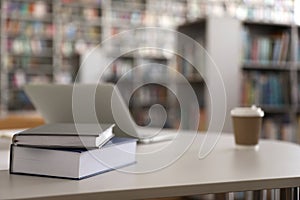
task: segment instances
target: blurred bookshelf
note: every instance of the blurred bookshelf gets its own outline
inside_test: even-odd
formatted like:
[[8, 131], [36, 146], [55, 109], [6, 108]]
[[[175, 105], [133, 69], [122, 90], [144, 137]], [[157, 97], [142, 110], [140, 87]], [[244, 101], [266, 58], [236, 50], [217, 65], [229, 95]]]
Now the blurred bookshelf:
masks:
[[[181, 82], [175, 81], [178, 89], [178, 93], [184, 93], [180, 95], [186, 95], [184, 91], [186, 91], [190, 85], [197, 98], [199, 107], [194, 109], [192, 105], [188, 106], [183, 106], [181, 110], [183, 117], [182, 122], [182, 126], [187, 129], [191, 129], [190, 121], [193, 121], [191, 113], [196, 112], [195, 109], [200, 113], [199, 119], [200, 121], [198, 126], [200, 130], [206, 130], [207, 126], [206, 122], [205, 107], [207, 106], [206, 99], [206, 92], [207, 88], [201, 73], [204, 73], [205, 69], [206, 55], [202, 50], [197, 49], [196, 43], [192, 42], [187, 42], [185, 38], [178, 35], [177, 47], [178, 55], [176, 55], [176, 63], [175, 68], [178, 73], [184, 76], [187, 82]], [[206, 48], [206, 42], [209, 37], [207, 34], [207, 19], [200, 19], [196, 21], [189, 23], [190, 22], [178, 26], [177, 31], [182, 34], [186, 35], [194, 40], [199, 44], [205, 48]]]
[[53, 18], [52, 1], [17, 1], [1, 1], [1, 57], [2, 78], [1, 82], [2, 88], [1, 87], [2, 105], [8, 110], [30, 110], [33, 108], [29, 100], [22, 89], [23, 85], [29, 82], [35, 83], [46, 82], [52, 82], [53, 78], [53, 61], [52, 57], [53, 53], [53, 36], [54, 26], [52, 18]]
[[274, 23], [277, 24], [290, 24], [294, 22], [294, 0], [279, 1], [281, 0], [259, 1], [255, 0], [239, 1], [213, 0], [206, 1], [196, 0], [187, 0], [187, 10], [189, 10], [187, 17], [190, 21], [196, 20], [200, 18], [204, 18], [208, 16], [215, 16], [219, 17], [228, 16], [235, 18], [242, 21], [246, 21], [263, 22], [266, 24]]
[[253, 104], [260, 106], [264, 109], [266, 116], [264, 120], [262, 131], [262, 137], [266, 138], [286, 140], [296, 142], [300, 142], [300, 93], [299, 64], [300, 56], [299, 27], [295, 26], [294, 11], [294, 1], [290, 0], [286, 1], [258, 1], [254, 0], [246, 1], [226, 1], [222, 0], [208, 1], [191, 0], [187, 2], [187, 18], [188, 24], [196, 24], [200, 21], [210, 16], [224, 17], [229, 16], [240, 20], [242, 25], [241, 36], [243, 53], [240, 64], [241, 74], [241, 83], [240, 106], [249, 106]]
[[86, 1], [80, 0], [61, 0], [55, 2], [54, 8], [56, 15], [54, 16], [54, 20], [57, 34], [54, 38], [56, 46], [55, 47], [56, 51], [54, 56], [55, 68], [55, 82], [60, 83], [66, 83], [66, 84], [74, 82], [80, 66], [80, 56], [90, 49], [100, 44], [102, 40], [102, 28], [103, 30], [102, 18], [103, 2], [100, 0], [90, 0]]
[[[170, 0], [156, 1], [126, 1], [112, 0], [108, 2], [108, 8], [106, 11], [106, 30], [104, 31], [105, 39], [116, 36], [123, 31], [130, 30], [130, 36], [126, 37], [122, 40], [104, 47], [108, 57], [111, 57], [114, 61], [105, 72], [103, 77], [104, 81], [116, 83], [122, 78], [122, 82], [120, 90], [125, 99], [129, 99], [129, 107], [134, 119], [138, 125], [148, 125], [149, 123], [153, 126], [161, 126], [160, 122], [161, 110], [151, 109], [153, 105], [160, 104], [165, 110], [167, 118], [162, 127], [173, 128], [178, 127], [177, 117], [179, 110], [175, 95], [166, 86], [170, 86], [172, 77], [166, 68], [160, 66], [173, 66], [175, 62], [175, 57], [162, 49], [175, 49], [176, 39], [174, 33], [164, 31], [156, 32], [145, 27], [156, 27], [174, 29], [181, 23], [185, 22], [186, 18], [185, 9], [186, 2], [179, 0], [174, 1]], [[150, 110], [158, 124], [149, 119]], [[132, 88], [138, 88], [132, 95], [132, 97], [128, 97]], [[145, 48], [143, 47], [155, 46], [156, 43], [160, 48]], [[119, 56], [122, 52], [128, 52], [127, 54]], [[148, 82], [153, 82], [140, 87], [139, 86]]]
[[[210, 129], [210, 131], [221, 131], [228, 132], [232, 131], [230, 116], [228, 114], [232, 108], [238, 105], [238, 100], [239, 92], [238, 88], [239, 82], [239, 55], [239, 32], [239, 21], [230, 17], [205, 17], [194, 21], [188, 22], [178, 27], [178, 31], [191, 38], [194, 42], [187, 42], [185, 38], [179, 37], [183, 41], [178, 41], [178, 46], [181, 56], [177, 56], [177, 63], [176, 70], [188, 79], [188, 84], [192, 86], [198, 100], [200, 115], [200, 124], [203, 119], [205, 125], [198, 125], [205, 128], [204, 130]], [[224, 105], [226, 114], [223, 128], [218, 126], [224, 119], [220, 115], [217, 109], [218, 105]], [[216, 84], [219, 80], [223, 86]], [[220, 122], [218, 125], [211, 120]], [[222, 96], [224, 90], [227, 96]], [[189, 116], [186, 119], [192, 120]], [[220, 80], [220, 75], [222, 79]]]
[[[129, 107], [137, 123], [141, 125], [147, 124], [149, 108], [156, 103], [161, 104], [167, 112], [169, 117], [166, 122], [165, 127], [178, 127], [180, 114], [178, 103], [171, 91], [159, 84], [149, 84], [140, 88], [135, 92], [133, 97], [128, 97], [128, 91], [144, 81], [151, 79], [158, 83], [163, 83], [177, 90], [185, 86], [173, 75], [154, 66], [161, 65], [168, 66], [176, 70], [186, 78], [196, 93], [200, 105], [199, 109], [203, 116], [210, 115], [205, 113], [208, 105], [204, 95], [206, 86], [202, 77], [189, 63], [179, 56], [175, 56], [158, 49], [142, 49], [149, 44], [158, 44], [163, 49], [178, 49], [184, 57], [199, 58], [195, 60], [205, 73], [206, 67], [201, 55], [194, 55], [194, 46], [178, 45], [176, 36], [172, 34], [151, 34], [154, 32], [140, 29], [146, 27], [158, 27], [181, 31], [194, 38], [205, 47], [209, 46], [210, 36], [207, 32], [207, 19], [212, 16], [221, 18], [226, 17], [237, 18], [242, 24], [241, 39], [244, 52], [239, 68], [243, 74], [241, 87], [245, 88], [241, 95], [241, 105], [257, 104], [265, 109], [268, 119], [274, 119], [275, 124], [292, 125], [293, 132], [297, 129], [295, 125], [300, 119], [300, 78], [300, 45], [299, 38], [300, 28], [294, 25], [294, 0], [282, 1], [278, 0], [264, 1], [251, 0], [247, 1], [203, 0], [165, 0], [157, 1], [145, 0], [141, 1], [135, 0], [53, 0], [1, 0], [1, 54], [0, 109], [1, 113], [8, 111], [31, 110], [32, 106], [22, 89], [23, 85], [30, 82], [39, 83], [51, 82], [60, 83], [72, 83], [75, 79], [82, 60], [82, 55], [99, 44], [104, 40], [127, 30], [133, 30], [133, 35], [123, 40], [103, 47], [106, 56], [115, 60], [104, 74], [104, 81], [116, 83], [126, 74], [127, 79], [120, 89], [123, 96], [130, 99]], [[119, 56], [119, 52], [135, 49], [125, 55]], [[147, 66], [140, 70], [132, 70], [137, 66]], [[206, 128], [204, 124], [198, 126], [203, 130]]]
[[255, 104], [263, 108], [265, 112], [265, 117], [263, 123], [262, 134], [265, 138], [285, 140], [295, 142], [299, 142], [297, 132], [298, 127], [297, 120], [298, 97], [299, 93], [298, 89], [297, 60], [297, 51], [298, 37], [298, 31], [296, 26], [292, 24], [286, 24], [276, 23], [268, 24], [257, 22], [250, 22], [248, 21], [243, 23], [242, 37], [243, 43], [243, 60], [241, 65], [242, 71], [241, 105], [248, 106]]
[[53, 1], [49, 0], [3, 0], [1, 3], [1, 79], [0, 83], [1, 91], [0, 111], [3, 116], [6, 112], [33, 110], [33, 106], [23, 91], [23, 85], [29, 83], [63, 83], [65, 84], [74, 82], [78, 70], [81, 62], [80, 58], [82, 53], [99, 44], [102, 39], [102, 0], [96, 0], [81, 1], [77, 0], [57, 0]]

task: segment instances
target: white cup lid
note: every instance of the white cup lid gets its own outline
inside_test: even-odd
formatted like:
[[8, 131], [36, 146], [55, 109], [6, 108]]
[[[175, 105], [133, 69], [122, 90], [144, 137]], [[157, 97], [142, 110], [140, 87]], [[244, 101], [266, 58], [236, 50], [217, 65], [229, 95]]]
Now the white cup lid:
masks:
[[231, 116], [248, 117], [262, 117], [264, 116], [264, 112], [261, 108], [257, 107], [254, 105], [250, 107], [238, 107], [231, 110]]

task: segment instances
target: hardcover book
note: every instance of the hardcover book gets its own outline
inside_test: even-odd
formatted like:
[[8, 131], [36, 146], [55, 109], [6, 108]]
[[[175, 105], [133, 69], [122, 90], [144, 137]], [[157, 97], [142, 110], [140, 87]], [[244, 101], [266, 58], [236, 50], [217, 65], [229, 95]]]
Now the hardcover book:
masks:
[[15, 134], [11, 142], [16, 145], [36, 146], [45, 147], [73, 148], [99, 148], [112, 138], [114, 136], [113, 131], [114, 124], [83, 124], [61, 123], [54, 124], [47, 124], [34, 128], [25, 130], [17, 134]]
[[123, 167], [132, 164], [136, 162], [136, 155], [135, 157], [137, 140], [130, 138], [126, 138], [114, 137], [106, 144], [102, 148], [89, 150], [83, 149], [50, 148], [26, 146], [11, 145], [10, 164], [10, 173], [15, 174], [21, 174], [43, 176], [55, 177], [73, 179], [81, 179]]

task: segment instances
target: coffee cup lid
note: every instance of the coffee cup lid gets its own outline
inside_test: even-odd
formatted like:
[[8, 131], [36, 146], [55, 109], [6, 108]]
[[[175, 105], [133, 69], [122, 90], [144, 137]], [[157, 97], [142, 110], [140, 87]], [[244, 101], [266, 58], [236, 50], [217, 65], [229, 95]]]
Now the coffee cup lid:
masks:
[[247, 107], [238, 107], [231, 110], [231, 115], [233, 116], [250, 117], [262, 117], [264, 116], [264, 112], [261, 108], [257, 107], [254, 105], [255, 106]]

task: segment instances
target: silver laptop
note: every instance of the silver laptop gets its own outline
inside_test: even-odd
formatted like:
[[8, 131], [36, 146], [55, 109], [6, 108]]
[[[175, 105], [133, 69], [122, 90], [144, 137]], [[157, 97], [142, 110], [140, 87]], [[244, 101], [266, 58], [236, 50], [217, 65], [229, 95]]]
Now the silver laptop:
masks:
[[78, 84], [74, 85], [48, 84], [30, 84], [25, 86], [25, 91], [26, 93], [37, 110], [44, 118], [47, 123], [112, 123], [117, 124], [114, 130], [115, 136], [126, 137], [135, 137], [141, 142], [145, 143], [169, 140], [174, 139], [174, 134], [165, 134], [157, 136], [149, 135], [142, 128], [137, 126], [132, 118], [130, 113], [120, 93], [115, 85], [106, 83], [107, 84]]

